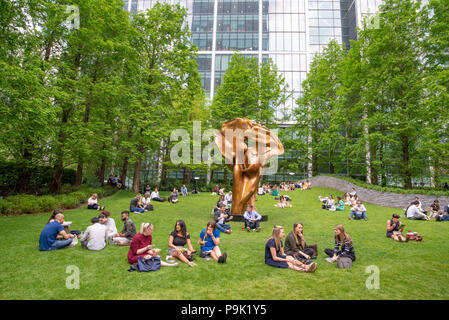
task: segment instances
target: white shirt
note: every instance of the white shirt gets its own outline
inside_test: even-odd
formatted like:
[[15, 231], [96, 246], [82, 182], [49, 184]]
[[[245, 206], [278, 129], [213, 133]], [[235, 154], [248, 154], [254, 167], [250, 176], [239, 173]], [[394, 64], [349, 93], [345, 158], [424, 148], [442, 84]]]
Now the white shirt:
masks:
[[118, 232], [116, 227], [115, 220], [112, 218], [108, 218], [106, 226], [106, 231], [109, 236], [112, 234], [113, 235], [117, 234]]
[[106, 243], [106, 226], [99, 223], [95, 223], [87, 228], [80, 240], [83, 241], [88, 240], [87, 247], [90, 250], [101, 250], [105, 247]]
[[142, 199], [141, 197], [142, 204], [146, 205], [150, 204], [151, 200], [151, 198], [149, 197], [147, 198], [143, 197]]
[[96, 204], [98, 203], [98, 199], [93, 199], [91, 196], [88, 200], [88, 204], [91, 205]]
[[159, 198], [159, 192], [154, 192], [154, 190], [151, 194], [150, 198], [152, 199], [155, 198]]

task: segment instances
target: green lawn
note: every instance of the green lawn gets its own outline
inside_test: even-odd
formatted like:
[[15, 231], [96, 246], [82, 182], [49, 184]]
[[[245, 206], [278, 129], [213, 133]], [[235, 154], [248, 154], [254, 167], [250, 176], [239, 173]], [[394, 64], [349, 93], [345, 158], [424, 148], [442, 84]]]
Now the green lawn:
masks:
[[[369, 221], [348, 221], [349, 212], [348, 208], [343, 212], [323, 211], [317, 195], [340, 194], [334, 190], [323, 188], [315, 188], [309, 191], [297, 191], [285, 193], [292, 197], [293, 208], [279, 209], [274, 207], [276, 201], [269, 195], [259, 197], [257, 204], [258, 212], [269, 216], [269, 220], [263, 223], [260, 233], [242, 231], [243, 223], [232, 223], [232, 235], [222, 234], [220, 248], [228, 253], [228, 262], [224, 265], [196, 258], [197, 267], [193, 268], [183, 264], [176, 268], [163, 268], [157, 272], [144, 273], [128, 272], [127, 247], [108, 246], [100, 252], [89, 252], [78, 245], [73, 248], [50, 252], [39, 252], [38, 247], [39, 235], [49, 217], [49, 213], [0, 218], [0, 299], [223, 299], [268, 300], [291, 299], [449, 299], [448, 283], [449, 247], [448, 235], [449, 223], [406, 221], [407, 228], [424, 235], [423, 243], [398, 243], [385, 237], [386, 222], [394, 212], [404, 214], [399, 210], [366, 204]], [[199, 233], [211, 218], [211, 209], [218, 197], [203, 193], [183, 198], [176, 204], [154, 202], [155, 211], [139, 215], [132, 214], [131, 218], [139, 230], [140, 223], [148, 221], [154, 224], [153, 243], [166, 253], [168, 237], [177, 219], [184, 218], [196, 249]], [[269, 267], [264, 264], [264, 243], [270, 236], [273, 225], [283, 225], [287, 235], [295, 221], [303, 221], [306, 240], [311, 244], [319, 244], [318, 270], [313, 274]], [[352, 269], [341, 270], [325, 261], [324, 248], [333, 248], [333, 225], [342, 223], [353, 238], [357, 258]], [[100, 201], [111, 213], [121, 231], [120, 211], [128, 209], [132, 193], [123, 191]], [[85, 207], [64, 212], [67, 221], [73, 221], [72, 229], [85, 229], [96, 212]], [[66, 289], [66, 267], [76, 265], [80, 271], [80, 290]], [[367, 290], [366, 281], [370, 274], [366, 273], [366, 267], [376, 265], [380, 271], [380, 289]]]

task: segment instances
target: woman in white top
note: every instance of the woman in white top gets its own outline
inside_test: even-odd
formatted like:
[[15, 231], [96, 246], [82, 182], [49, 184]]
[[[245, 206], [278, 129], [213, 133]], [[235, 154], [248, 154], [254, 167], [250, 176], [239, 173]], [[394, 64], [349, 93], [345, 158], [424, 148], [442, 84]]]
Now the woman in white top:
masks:
[[280, 198], [279, 203], [274, 206], [277, 207], [282, 208], [291, 207], [291, 204], [290, 203], [286, 201], [285, 197], [281, 195]]
[[88, 200], [88, 209], [103, 210], [104, 210], [105, 207], [103, 206], [99, 206], [98, 201], [98, 194], [94, 193]]
[[141, 197], [141, 203], [143, 207], [144, 210], [146, 211], [151, 210], [149, 211], [153, 210], [153, 206], [150, 204], [151, 200], [151, 197], [150, 199], [149, 195], [147, 191], [142, 199]]

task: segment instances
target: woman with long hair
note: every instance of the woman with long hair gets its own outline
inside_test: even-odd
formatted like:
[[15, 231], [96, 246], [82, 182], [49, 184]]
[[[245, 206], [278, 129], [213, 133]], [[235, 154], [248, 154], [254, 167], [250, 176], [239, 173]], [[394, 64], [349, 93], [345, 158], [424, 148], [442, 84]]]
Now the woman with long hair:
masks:
[[271, 238], [266, 242], [265, 251], [265, 263], [270, 266], [274, 267], [283, 268], [288, 268], [292, 269], [296, 271], [311, 272], [315, 271], [317, 267], [316, 263], [312, 262], [313, 263], [307, 265], [296, 259], [291, 256], [285, 255], [283, 248], [282, 237], [283, 239], [285, 235], [283, 226], [274, 226]]
[[286, 254], [294, 257], [294, 258], [303, 262], [315, 258], [315, 253], [312, 247], [308, 247], [305, 241], [305, 238], [303, 232], [303, 224], [300, 222], [295, 222], [291, 231], [286, 238], [285, 243], [284, 249]]
[[339, 224], [334, 226], [334, 238], [335, 244], [334, 249], [325, 249], [324, 252], [331, 258], [326, 260], [331, 263], [337, 261], [338, 257], [341, 256], [349, 257], [354, 262], [356, 258], [352, 239], [341, 224]]
[[[191, 257], [193, 253], [195, 253], [190, 239], [190, 235], [187, 231], [186, 225], [183, 220], [177, 220], [174, 229], [171, 233], [169, 237], [168, 246], [169, 246], [168, 255], [181, 261], [187, 264], [192, 267], [197, 265], [192, 261], [190, 261], [188, 257]], [[186, 250], [185, 246], [187, 243], [188, 249]]]

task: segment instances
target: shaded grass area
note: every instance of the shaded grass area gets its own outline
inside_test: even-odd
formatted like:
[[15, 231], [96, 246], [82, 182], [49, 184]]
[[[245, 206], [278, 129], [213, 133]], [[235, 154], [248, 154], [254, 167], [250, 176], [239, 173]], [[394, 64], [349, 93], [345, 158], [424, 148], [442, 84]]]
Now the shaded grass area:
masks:
[[[243, 223], [232, 222], [232, 235], [222, 234], [220, 248], [228, 253], [228, 262], [224, 265], [196, 258], [198, 266], [193, 268], [181, 263], [178, 268], [163, 268], [157, 272], [144, 273], [128, 272], [127, 247], [108, 246], [100, 252], [90, 252], [78, 246], [52, 252], [39, 252], [38, 247], [39, 235], [49, 217], [49, 213], [0, 218], [0, 289], [0, 299], [204, 299], [256, 299], [271, 300], [294, 299], [449, 299], [448, 283], [449, 245], [448, 239], [449, 223], [440, 222], [409, 221], [401, 217], [408, 229], [419, 232], [424, 238], [422, 243], [398, 243], [385, 237], [386, 223], [393, 213], [404, 214], [400, 210], [367, 204], [368, 221], [348, 221], [349, 208], [342, 212], [323, 211], [317, 195], [340, 194], [335, 190], [324, 188], [316, 188], [306, 191], [283, 192], [292, 198], [293, 208], [278, 209], [273, 206], [277, 202], [269, 195], [259, 197], [256, 203], [259, 212], [270, 217], [259, 233], [242, 231]], [[217, 197], [204, 193], [181, 198], [178, 204], [152, 202], [156, 211], [139, 215], [131, 214], [138, 230], [141, 222], [154, 223], [153, 246], [163, 249], [161, 256], [165, 258], [169, 233], [173, 230], [176, 220], [181, 218], [185, 221], [195, 247], [201, 230], [212, 217], [211, 209], [216, 203]], [[308, 243], [319, 245], [318, 270], [313, 274], [269, 267], [264, 264], [265, 241], [270, 237], [273, 225], [283, 225], [287, 235], [296, 220], [304, 223], [304, 232]], [[333, 248], [333, 225], [342, 223], [353, 238], [357, 258], [352, 269], [341, 270], [325, 261], [324, 248]], [[133, 194], [126, 191], [121, 191], [100, 201], [112, 215], [120, 232], [123, 224], [120, 220], [120, 211], [129, 209], [129, 202]], [[67, 221], [73, 221], [72, 229], [86, 230], [91, 218], [99, 212], [83, 207], [64, 212]], [[76, 265], [80, 271], [80, 290], [70, 290], [66, 288], [66, 280], [71, 274], [66, 272], [66, 267]], [[380, 269], [380, 289], [368, 290], [365, 283], [370, 275], [365, 269], [372, 264]]]

